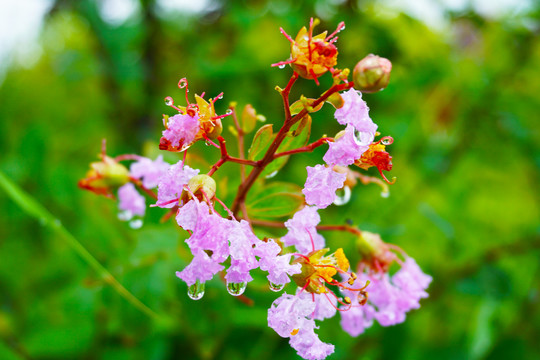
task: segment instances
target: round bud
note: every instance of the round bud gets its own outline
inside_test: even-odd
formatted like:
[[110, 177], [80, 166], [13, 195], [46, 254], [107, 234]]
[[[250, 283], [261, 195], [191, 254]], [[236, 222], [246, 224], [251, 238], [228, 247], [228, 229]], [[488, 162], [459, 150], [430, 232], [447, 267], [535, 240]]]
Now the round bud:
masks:
[[353, 71], [353, 75], [354, 87], [364, 93], [373, 93], [382, 90], [388, 86], [392, 65], [388, 59], [371, 54], [370, 54], [357, 63]]
[[197, 195], [202, 195], [201, 199], [205, 200], [204, 193], [208, 199], [212, 199], [214, 197], [216, 190], [216, 183], [214, 179], [207, 175], [196, 175], [190, 179], [187, 185], [189, 189], [192, 193], [198, 197]]

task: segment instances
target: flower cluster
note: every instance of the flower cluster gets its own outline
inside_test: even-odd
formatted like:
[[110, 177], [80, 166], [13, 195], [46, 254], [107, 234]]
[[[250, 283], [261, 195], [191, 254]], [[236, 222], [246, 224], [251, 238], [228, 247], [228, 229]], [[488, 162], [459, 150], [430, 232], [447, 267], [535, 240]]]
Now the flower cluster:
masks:
[[[275, 64], [282, 68], [289, 63], [294, 71], [285, 89], [277, 88], [283, 99], [285, 119], [279, 132], [274, 134], [269, 126], [262, 126], [254, 136], [248, 156], [243, 152], [244, 140], [263, 116], [257, 114], [251, 105], [246, 105], [240, 119], [237, 115], [236, 104], [232, 103], [224, 115], [217, 115], [214, 104], [223, 94], [204, 101], [204, 93], [189, 102], [187, 80], [182, 78], [177, 86], [185, 90], [186, 106], [177, 106], [171, 97], [165, 97], [165, 103], [177, 112], [171, 116], [163, 115], [164, 128], [158, 149], [183, 154], [182, 159], [171, 165], [160, 156], [155, 159], [130, 154], [108, 157], [103, 146], [99, 161], [91, 164], [87, 177], [79, 182], [80, 187], [110, 198], [118, 197], [119, 219], [128, 221], [132, 228], [140, 227], [148, 206], [167, 211], [162, 220], [174, 219], [177, 225], [188, 233], [185, 242], [191, 253], [186, 266], [175, 274], [186, 284], [188, 296], [196, 301], [203, 297], [206, 283], [218, 274], [230, 295], [243, 297], [249, 282], [254, 281], [252, 271], [265, 271], [270, 290], [277, 292], [287, 288], [268, 308], [268, 325], [305, 359], [323, 359], [334, 352], [334, 346], [319, 339], [316, 332], [319, 322], [341, 313], [341, 327], [352, 336], [358, 336], [376, 321], [384, 327], [404, 322], [407, 312], [418, 308], [432, 279], [403, 250], [385, 242], [377, 235], [343, 224], [321, 224], [321, 211], [333, 204], [343, 205], [350, 199], [351, 189], [358, 184], [378, 183], [386, 191], [390, 182], [382, 172], [392, 170], [392, 158], [385, 148], [394, 141], [388, 135], [376, 141], [378, 126], [372, 120], [362, 93], [379, 91], [388, 84], [391, 66], [388, 60], [370, 55], [355, 67], [352, 82], [347, 80], [350, 70], [337, 68], [337, 33], [345, 27], [342, 22], [331, 36], [324, 33], [312, 35], [318, 20], [311, 19], [309, 28], [302, 28], [294, 40], [280, 29], [291, 43], [290, 60]], [[269, 192], [263, 197], [274, 202], [300, 200], [287, 214], [272, 215], [281, 221], [252, 218], [247, 193], [256, 184], [264, 190], [268, 185], [262, 175], [275, 160], [273, 174], [283, 166], [290, 155], [312, 151], [325, 144], [329, 146], [320, 163], [306, 167], [307, 177], [303, 188], [285, 199], [280, 191]], [[312, 114], [319, 110], [327, 102], [336, 107], [334, 118], [344, 128], [333, 137], [323, 137], [308, 145]], [[334, 83], [315, 100], [303, 96], [291, 105], [289, 97], [291, 89], [299, 77], [316, 81], [328, 71]], [[221, 157], [206, 172], [188, 166], [187, 151], [199, 140], [218, 148]], [[223, 193], [214, 175], [227, 162], [240, 166], [238, 190], [230, 208], [220, 198]], [[324, 231], [340, 231], [353, 236], [354, 246], [344, 245], [334, 250], [319, 232]], [[238, 142], [238, 158], [228, 153], [221, 120], [228, 116], [232, 119], [231, 132]], [[258, 227], [282, 228], [288, 231], [283, 236], [261, 237]], [[361, 259], [353, 272], [345, 252], [353, 250]], [[376, 166], [383, 180], [360, 173]], [[296, 184], [286, 184], [287, 189], [296, 188]], [[132, 161], [128, 167], [122, 161]], [[246, 175], [246, 167], [252, 171]]]

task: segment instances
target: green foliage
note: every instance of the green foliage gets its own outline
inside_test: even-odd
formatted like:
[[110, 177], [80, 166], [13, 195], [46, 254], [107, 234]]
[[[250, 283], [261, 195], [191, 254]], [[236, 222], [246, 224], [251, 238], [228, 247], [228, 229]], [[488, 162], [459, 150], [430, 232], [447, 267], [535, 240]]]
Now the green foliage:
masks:
[[[216, 102], [216, 111], [225, 114], [228, 102], [249, 103], [268, 119], [268, 129], [282, 121], [284, 109], [274, 86], [284, 86], [291, 71], [268, 66], [289, 57], [289, 42], [279, 34], [280, 26], [293, 35], [317, 11], [324, 18], [320, 28], [332, 29], [342, 19], [348, 26], [339, 35], [339, 66], [350, 68], [369, 52], [386, 57], [394, 63], [390, 86], [381, 93], [364, 95], [381, 134], [394, 136], [395, 142], [389, 148], [398, 180], [389, 199], [381, 199], [379, 187], [358, 185], [349, 204], [322, 212], [323, 223], [337, 223], [345, 217], [366, 230], [381, 233], [385, 241], [401, 245], [434, 279], [422, 308], [409, 314], [406, 323], [390, 328], [374, 327], [356, 339], [339, 330], [339, 317], [323, 323], [319, 331], [322, 340], [336, 343], [335, 359], [539, 359], [540, 310], [539, 301], [540, 164], [538, 114], [540, 107], [540, 45], [537, 4], [526, 14], [489, 19], [470, 12], [445, 12], [449, 27], [439, 32], [404, 14], [392, 14], [379, 2], [218, 1], [216, 10], [204, 14], [162, 13], [153, 1], [141, 1], [140, 14], [120, 25], [112, 25], [101, 19], [96, 0], [55, 1], [40, 34], [41, 55], [25, 66], [13, 63], [0, 86], [0, 170], [34, 200], [22, 209], [12, 199], [14, 190], [0, 191], [0, 359], [38, 358], [161, 359], [168, 358], [235, 359], [297, 358], [286, 342], [266, 327], [266, 311], [276, 294], [250, 284], [245, 294], [257, 304], [252, 308], [227, 295], [219, 278], [208, 283], [206, 296], [198, 303], [187, 299], [185, 286], [173, 275], [191, 260], [183, 242], [188, 235], [168, 223], [160, 224], [161, 209], [150, 209], [143, 230], [135, 231], [116, 220], [115, 202], [79, 190], [76, 185], [100, 150], [101, 139], [106, 137], [109, 155], [140, 152], [157, 157], [156, 142], [162, 129], [161, 113], [170, 114], [162, 99], [168, 95], [183, 99], [175, 84], [183, 76], [189, 78], [191, 93], [224, 94], [224, 100]], [[260, 184], [248, 194], [248, 205], [263, 218], [287, 216], [294, 211], [307, 167], [320, 162], [325, 146], [312, 153], [283, 158], [276, 183]], [[65, 239], [71, 235], [89, 255], [137, 298], [154, 311], [167, 317], [167, 321], [154, 321], [122, 298], [96, 268], [88, 265]], [[290, 149], [341, 129], [333, 118], [333, 107], [326, 105], [312, 116], [312, 124], [288, 139]], [[240, 180], [236, 164], [225, 164], [217, 175], [218, 188], [229, 205]], [[205, 172], [218, 157], [202, 144], [195, 144], [189, 156]], [[264, 139], [249, 132], [245, 144], [258, 144], [249, 156], [259, 160], [272, 137], [266, 129]], [[321, 91], [313, 82], [300, 81], [291, 98], [316, 98]], [[323, 234], [332, 247], [342, 246], [352, 253], [353, 236]], [[283, 229], [260, 228], [258, 236], [281, 236]], [[262, 196], [271, 197], [272, 208], [258, 207]], [[42, 224], [35, 219], [46, 212], [56, 215]], [[235, 157], [235, 140], [226, 144]], [[324, 86], [331, 80], [325, 75], [320, 79]], [[244, 121], [248, 133], [253, 122]], [[143, 141], [154, 142], [141, 150]]]

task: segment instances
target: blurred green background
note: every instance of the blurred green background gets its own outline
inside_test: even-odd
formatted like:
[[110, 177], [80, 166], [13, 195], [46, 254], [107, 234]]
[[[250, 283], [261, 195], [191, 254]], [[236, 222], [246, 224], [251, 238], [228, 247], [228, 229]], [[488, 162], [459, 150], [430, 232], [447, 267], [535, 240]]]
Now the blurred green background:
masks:
[[[406, 323], [386, 329], [376, 325], [356, 339], [341, 331], [338, 316], [320, 324], [320, 339], [336, 344], [335, 359], [540, 359], [540, 226], [539, 222], [540, 4], [529, 1], [503, 2], [497, 13], [487, 1], [417, 1], [405, 7], [398, 1], [205, 1], [197, 2], [140, 0], [126, 1], [52, 1], [10, 2], [30, 12], [37, 3], [44, 11], [36, 43], [20, 45], [2, 58], [0, 81], [0, 170], [57, 217], [68, 231], [131, 292], [168, 321], [153, 321], [122, 298], [70, 248], [58, 232], [29, 216], [0, 189], [0, 359], [297, 359], [287, 342], [266, 326], [266, 310], [277, 295], [266, 290], [261, 274], [245, 293], [256, 302], [250, 308], [229, 295], [218, 278], [207, 284], [206, 296], [196, 303], [187, 297], [185, 284], [173, 275], [191, 260], [183, 241], [186, 235], [171, 223], [160, 224], [161, 209], [150, 209], [143, 229], [134, 231], [117, 219], [116, 203], [76, 188], [99, 151], [101, 138], [107, 138], [109, 154], [142, 153], [156, 157], [163, 113], [172, 114], [162, 101], [167, 94], [184, 103], [176, 82], [185, 75], [190, 81], [191, 93], [226, 94], [216, 107], [223, 114], [229, 102], [250, 103], [276, 125], [282, 117], [282, 106], [275, 85], [285, 86], [292, 71], [269, 66], [288, 57], [289, 43], [279, 32], [280, 25], [292, 36], [315, 15], [323, 19], [319, 29], [333, 31], [340, 20], [347, 23], [338, 40], [340, 67], [351, 67], [370, 52], [393, 61], [391, 84], [384, 92], [364, 96], [381, 133], [395, 137], [391, 152], [398, 180], [385, 200], [376, 185], [356, 187], [350, 204], [323, 211], [324, 223], [343, 223], [346, 219], [404, 248], [434, 280], [420, 310], [409, 313]], [[323, 148], [291, 160], [275, 179], [304, 183], [306, 166], [322, 162]], [[329, 108], [313, 115], [313, 138], [340, 130]], [[230, 205], [239, 170], [229, 163], [218, 172], [222, 196]], [[354, 252], [353, 238], [325, 233], [331, 246]], [[311, 81], [300, 81], [292, 96], [316, 97], [320, 91]], [[197, 143], [193, 151], [215, 161], [218, 152]]]

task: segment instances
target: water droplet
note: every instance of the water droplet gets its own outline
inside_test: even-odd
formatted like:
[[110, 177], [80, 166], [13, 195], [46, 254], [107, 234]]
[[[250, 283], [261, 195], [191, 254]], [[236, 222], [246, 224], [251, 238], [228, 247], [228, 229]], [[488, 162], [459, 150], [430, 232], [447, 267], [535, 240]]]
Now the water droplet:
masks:
[[227, 285], [227, 290], [230, 294], [234, 296], [238, 296], [242, 295], [245, 291], [247, 286], [247, 282], [236, 283], [228, 282]]
[[276, 176], [278, 172], [277, 170], [265, 176], [266, 179], [272, 178]]
[[367, 145], [371, 144], [372, 141], [374, 136], [373, 137], [373, 133], [367, 132], [365, 132], [355, 131], [355, 135], [354, 138], [355, 142], [359, 145]]
[[339, 31], [342, 31], [346, 28], [344, 24]]
[[385, 191], [381, 192], [381, 197], [386, 198], [388, 198], [390, 196], [390, 192], [388, 191]]
[[221, 94], [216, 97], [218, 99], [223, 99], [223, 94]]
[[130, 228], [134, 229], [138, 229], [142, 227], [143, 225], [143, 220], [141, 219], [134, 219], [128, 223]]
[[348, 186], [344, 186], [342, 189], [338, 189], [336, 193], [336, 197], [334, 201], [334, 205], [340, 206], [345, 204], [349, 202], [351, 198], [351, 190]]
[[393, 142], [393, 138], [388, 136], [387, 137], [383, 137], [381, 140], [381, 144], [386, 145], [391, 145]]
[[282, 65], [278, 65], [279, 70], [280, 69], [284, 69], [286, 65], [284, 64], [280, 64]]
[[183, 78], [179, 80], [178, 87], [181, 88], [185, 88], [187, 85], [187, 79], [185, 78]]
[[233, 112], [233, 110], [232, 109], [228, 109], [226, 112], [226, 114], [232, 114]]
[[170, 106], [172, 106], [174, 103], [173, 99], [171, 98], [173, 97], [168, 96], [163, 100], [165, 101], [165, 105]]
[[196, 283], [188, 287], [188, 296], [193, 300], [197, 300], [201, 299], [204, 295], [205, 291], [205, 284], [203, 281], [202, 283], [198, 280], [197, 279]]
[[122, 221], [128, 221], [132, 219], [133, 217], [132, 211], [126, 210], [118, 213], [118, 219]]
[[269, 286], [270, 290], [274, 292], [278, 292], [282, 290], [283, 289], [285, 285], [283, 284], [275, 284], [269, 281]]

